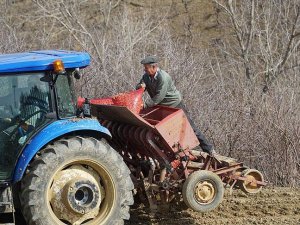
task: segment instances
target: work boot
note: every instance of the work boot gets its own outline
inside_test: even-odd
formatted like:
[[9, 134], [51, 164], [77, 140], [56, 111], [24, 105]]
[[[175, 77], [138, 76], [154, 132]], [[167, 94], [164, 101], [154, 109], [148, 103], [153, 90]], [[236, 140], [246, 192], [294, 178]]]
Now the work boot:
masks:
[[214, 148], [209, 152], [209, 154], [212, 158], [213, 157], [218, 160], [220, 159], [220, 154], [217, 153]]
[[218, 155], [219, 154], [215, 151], [214, 147], [210, 152], [209, 154], [212, 156]]

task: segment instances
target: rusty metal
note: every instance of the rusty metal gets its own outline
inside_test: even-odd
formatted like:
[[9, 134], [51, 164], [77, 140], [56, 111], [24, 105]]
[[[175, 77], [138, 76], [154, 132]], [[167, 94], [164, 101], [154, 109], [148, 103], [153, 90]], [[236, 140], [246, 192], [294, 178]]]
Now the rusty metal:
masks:
[[[127, 138], [135, 146], [140, 145], [140, 143], [146, 144], [144, 136], [145, 132], [142, 132], [142, 128], [148, 129], [146, 140], [152, 146], [151, 155], [153, 150], [156, 151], [158, 161], [166, 161], [166, 158], [173, 157], [175, 158], [175, 153], [181, 150], [191, 149], [199, 145], [198, 140], [194, 133], [192, 128], [187, 119], [184, 113], [181, 109], [166, 107], [155, 107], [150, 109], [140, 116], [131, 112], [130, 110], [125, 107], [109, 105], [97, 105], [92, 107], [92, 110], [99, 119], [103, 120], [114, 121], [114, 126], [111, 127], [110, 123], [105, 122], [104, 126], [108, 124], [107, 128], [114, 134], [116, 135], [116, 139], [126, 140]], [[140, 132], [142, 137], [138, 138], [137, 137]], [[118, 126], [120, 130], [116, 132]], [[139, 131], [135, 130], [139, 128]], [[124, 128], [119, 127], [124, 126]]]
[[241, 176], [246, 179], [241, 182], [240, 181], [240, 186], [241, 190], [247, 193], [252, 193], [250, 194], [258, 193], [265, 184], [263, 176], [258, 170], [252, 169], [247, 169], [243, 171], [242, 172]]
[[267, 185], [267, 182], [261, 181], [254, 179], [250, 181], [249, 182], [249, 178], [240, 176], [236, 176], [238, 177], [234, 177], [235, 180], [246, 181], [250, 184], [257, 184], [261, 186], [263, 186]]
[[[176, 197], [181, 190], [182, 185], [190, 174], [198, 170], [209, 170], [218, 175], [225, 186], [229, 184], [231, 192], [235, 188], [240, 188], [247, 192], [258, 192], [262, 186], [266, 185], [261, 174], [247, 170], [242, 163], [237, 162], [235, 159], [218, 155], [219, 156], [213, 157], [204, 152], [197, 151], [192, 149], [200, 144], [183, 111], [180, 109], [158, 106], [144, 110], [140, 115], [134, 113], [125, 107], [109, 105], [97, 105], [92, 108], [93, 115], [97, 116], [102, 125], [108, 128], [113, 136], [111, 141], [123, 157], [125, 161], [129, 166], [134, 177], [135, 186], [139, 189], [144, 191], [139, 192], [140, 197], [148, 200], [151, 210], [157, 210], [159, 205], [165, 205], [176, 199], [181, 199]], [[198, 184], [193, 194], [198, 202], [209, 204], [214, 197], [214, 191], [209, 182], [203, 182]], [[142, 197], [144, 192], [146, 196]]]
[[237, 182], [237, 180], [234, 180], [230, 186], [229, 192], [231, 196], [232, 195], [233, 189]]
[[195, 169], [202, 169], [204, 165], [204, 163], [195, 162], [191, 161], [189, 161], [187, 165], [188, 168]]
[[243, 168], [243, 164], [241, 163], [237, 163], [237, 164], [220, 168], [213, 171], [215, 173], [218, 175], [221, 175], [225, 173], [232, 172], [238, 169]]
[[167, 173], [167, 169], [165, 168], [163, 169], [162, 169], [160, 173], [160, 177], [159, 182], [161, 182], [162, 183], [165, 179]]

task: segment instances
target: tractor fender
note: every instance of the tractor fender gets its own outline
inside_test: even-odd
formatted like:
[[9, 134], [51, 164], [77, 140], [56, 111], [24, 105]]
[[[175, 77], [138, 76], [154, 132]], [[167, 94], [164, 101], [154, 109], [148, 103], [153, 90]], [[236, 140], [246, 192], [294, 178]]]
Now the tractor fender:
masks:
[[26, 169], [28, 165], [33, 158], [40, 149], [47, 144], [58, 137], [63, 136], [69, 133], [77, 131], [90, 131], [99, 133], [111, 137], [109, 130], [101, 125], [96, 119], [74, 119], [70, 119], [58, 120], [50, 124], [40, 131], [30, 140], [27, 143], [19, 157], [16, 165], [13, 177], [13, 183], [17, 182], [21, 180]]

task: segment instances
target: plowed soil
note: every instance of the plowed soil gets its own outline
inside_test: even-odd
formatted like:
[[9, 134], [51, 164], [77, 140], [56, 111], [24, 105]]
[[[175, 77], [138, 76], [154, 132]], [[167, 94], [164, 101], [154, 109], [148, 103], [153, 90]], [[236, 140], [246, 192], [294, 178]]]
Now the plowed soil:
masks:
[[137, 225], [141, 224], [146, 225], [196, 225], [213, 225], [246, 225], [250, 224], [279, 225], [300, 225], [300, 188], [295, 189], [287, 188], [268, 188], [255, 195], [247, 195], [239, 190], [234, 190], [231, 196], [228, 191], [226, 192], [223, 201], [219, 207], [213, 211], [206, 213], [198, 213], [186, 208], [183, 203], [175, 207], [172, 212], [166, 213], [161, 212], [153, 214], [146, 208], [142, 204], [131, 210], [131, 219], [124, 224], [129, 225]]
[[[300, 225], [300, 188], [293, 189], [289, 188], [269, 188], [261, 190], [263, 191], [255, 195], [247, 195], [236, 189], [231, 196], [228, 191], [225, 194], [224, 199], [217, 209], [208, 213], [198, 213], [186, 208], [183, 202], [172, 208], [172, 211], [167, 213], [160, 212], [155, 214], [151, 213], [147, 207], [142, 204], [132, 207], [130, 220], [125, 222], [125, 225], [262, 225]], [[16, 225], [25, 225], [25, 223], [21, 217], [17, 216], [17, 221]]]

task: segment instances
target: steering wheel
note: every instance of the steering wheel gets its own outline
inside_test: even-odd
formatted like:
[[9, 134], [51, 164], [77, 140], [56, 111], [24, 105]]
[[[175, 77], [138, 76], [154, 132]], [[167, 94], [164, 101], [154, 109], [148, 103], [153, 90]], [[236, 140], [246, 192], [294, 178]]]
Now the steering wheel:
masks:
[[[9, 133], [5, 133], [4, 130], [2, 132], [6, 134], [11, 137], [11, 141], [13, 140], [15, 135], [18, 131], [19, 127], [24, 123], [22, 122], [25, 122], [34, 116], [40, 113], [44, 114], [48, 113], [46, 112], [48, 111], [41, 109], [39, 110], [38, 110], [28, 115], [23, 119], [17, 122], [18, 123], [13, 122], [9, 125], [11, 126], [17, 124], [17, 126], [12, 130], [13, 131]], [[17, 115], [12, 121], [17, 121], [19, 116], [21, 115]], [[6, 130], [8, 128], [7, 126]]]

